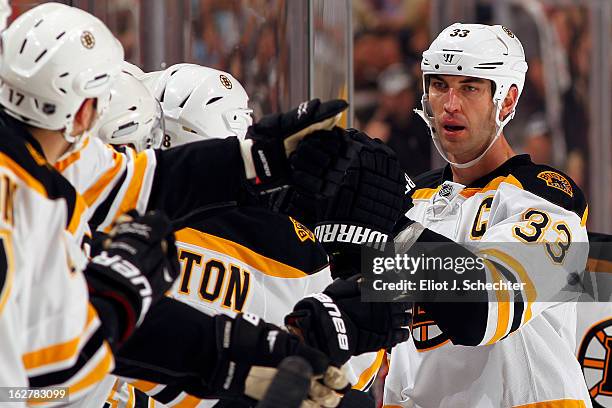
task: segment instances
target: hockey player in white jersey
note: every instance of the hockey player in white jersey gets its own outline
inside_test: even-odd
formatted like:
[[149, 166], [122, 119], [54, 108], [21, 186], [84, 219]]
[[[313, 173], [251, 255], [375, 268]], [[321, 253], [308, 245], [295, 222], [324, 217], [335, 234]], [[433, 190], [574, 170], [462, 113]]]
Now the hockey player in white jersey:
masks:
[[[452, 278], [462, 286], [467, 279], [483, 282], [514, 282], [524, 289], [471, 292], [479, 296], [472, 302], [435, 302], [443, 293], [431, 292], [424, 303], [415, 303], [411, 340], [394, 347], [385, 386], [384, 405], [390, 407], [583, 407], [591, 404], [581, 371], [574, 355], [576, 304], [571, 302], [549, 302], [547, 294], [563, 294], [571, 275], [584, 269], [588, 249], [586, 228], [587, 207], [583, 194], [570, 178], [553, 168], [532, 163], [528, 155], [516, 155], [503, 135], [503, 127], [513, 117], [524, 83], [527, 67], [522, 45], [507, 27], [457, 23], [443, 30], [423, 55], [422, 65], [424, 92], [420, 114], [430, 128], [434, 144], [448, 164], [445, 168], [428, 172], [411, 180], [407, 186], [410, 207], [395, 239], [402, 253], [418, 243], [440, 243], [470, 258], [477, 256], [460, 244], [471, 244], [481, 257], [486, 255], [485, 268], [463, 274], [435, 269], [425, 277], [437, 283]], [[317, 159], [315, 155], [306, 156], [307, 149], [299, 149], [295, 163], [310, 163]], [[330, 179], [303, 164], [301, 170], [323, 180]], [[330, 219], [317, 220], [330, 225]]]
[[[230, 205], [207, 214], [196, 215], [183, 222], [186, 228], [178, 232], [182, 278], [172, 290], [172, 296], [208, 314], [224, 313], [233, 316], [239, 312], [252, 312], [275, 324], [282, 325], [284, 317], [291, 309], [296, 300], [311, 293], [323, 291], [332, 281], [325, 251], [316, 241], [313, 233], [294, 218], [276, 213], [261, 207]], [[162, 103], [165, 119], [165, 137], [162, 145], [164, 149], [204, 139], [234, 136], [244, 138], [251, 121], [248, 97], [241, 84], [228, 73], [191, 64], [179, 64], [160, 72], [145, 74], [144, 81]], [[358, 389], [365, 389], [374, 378], [382, 358], [382, 352], [356, 357], [344, 368], [349, 380]], [[169, 406], [181, 405], [193, 397], [142, 381], [135, 383]], [[235, 406], [236, 402], [203, 401], [197, 406]], [[121, 142], [138, 145], [142, 136], [132, 132], [131, 139]]]
[[[3, 107], [2, 120], [5, 133], [15, 133], [27, 142], [20, 145], [34, 169], [42, 168], [67, 189], [64, 200], [67, 205], [66, 229], [78, 238], [65, 252], [70, 256], [70, 262], [58, 261], [72, 268], [83, 255], [78, 248], [91, 207], [87, 204], [112, 195], [107, 203], [113, 204], [119, 193], [119, 206], [110, 208], [111, 217], [106, 231], [112, 232], [111, 246], [101, 240], [103, 251], [86, 270], [92, 297], [106, 298], [110, 305], [94, 304], [99, 315], [114, 317], [115, 321], [105, 320], [101, 329], [113, 345], [122, 342], [140, 322], [140, 343], [132, 344], [138, 336], [132, 337], [120, 350], [131, 349], [133, 359], [151, 343], [150, 338], [142, 335], [144, 326], [158, 333], [161, 327], [143, 317], [153, 298], [162, 294], [176, 271], [168, 220], [156, 215], [147, 215], [112, 229], [121, 214], [134, 207], [144, 213], [148, 198], [167, 210], [166, 180], [183, 167], [174, 168], [173, 158], [184, 158], [188, 169], [193, 163], [186, 159], [206, 159], [198, 155], [186, 158], [178, 148], [171, 155], [128, 157], [116, 155], [111, 169], [122, 172], [118, 179], [95, 163], [104, 164], [103, 154], [85, 162], [94, 165], [93, 170], [103, 173], [93, 183], [93, 189], [80, 190], [87, 178], [75, 176], [77, 193], [51, 167], [51, 163], [66, 170], [80, 157], [81, 148], [90, 140], [84, 133], [108, 104], [110, 84], [119, 71], [122, 55], [121, 46], [100, 21], [85, 12], [56, 3], [47, 3], [24, 13], [3, 35], [0, 99]], [[234, 182], [219, 187], [218, 193], [234, 197], [244, 190], [234, 190], [246, 177], [263, 189], [283, 180], [284, 161], [297, 140], [315, 128], [322, 129], [332, 125], [345, 104], [339, 101], [327, 104], [311, 101], [300, 108], [299, 118], [293, 113], [275, 116], [257, 126], [265, 140], [259, 139], [255, 130], [253, 140], [241, 146], [234, 141], [213, 145], [207, 152], [216, 147], [225, 153], [225, 161], [243, 163], [243, 154], [247, 159], [245, 175], [242, 165], [229, 172]], [[50, 348], [59, 353], [61, 374], [55, 375], [59, 361], [39, 359], [56, 354], [33, 350], [32, 375], [43, 377], [29, 383], [38, 385], [65, 384], [75, 380], [78, 387], [72, 390], [73, 399], [89, 390], [112, 366], [112, 358], [101, 334], [96, 336], [100, 351], [93, 362], [85, 358], [97, 350], [82, 338], [71, 339], [66, 347]], [[223, 366], [232, 387], [238, 378], [233, 370], [236, 355], [232, 348], [242, 341], [254, 348], [253, 340], [277, 328], [254, 319], [240, 317], [235, 320], [218, 318], [220, 336], [232, 333], [230, 338], [214, 345], [214, 323], [199, 334], [203, 339], [185, 338], [163, 330], [160, 337], [186, 343], [197, 340], [196, 350], [215, 350], [216, 367]], [[248, 354], [250, 362], [240, 370], [247, 368], [263, 356], [281, 357], [291, 350], [305, 349], [295, 338], [278, 332], [275, 343], [281, 346]], [[144, 275], [149, 274], [149, 289], [143, 294], [136, 283], [110, 270], [117, 259], [129, 260]], [[173, 215], [178, 216], [196, 206], [219, 199], [219, 194], [194, 192], [191, 182], [175, 183], [170, 187], [191, 188], [181, 193], [195, 193], [187, 203], [175, 204]], [[198, 381], [189, 383], [195, 388], [201, 387], [202, 376], [213, 368], [203, 363], [211, 361], [210, 355], [202, 355], [203, 361], [190, 360]], [[84, 307], [80, 318], [72, 321], [91, 335], [95, 314]], [[170, 366], [178, 362], [164, 353], [146, 353], [139, 357], [148, 361], [151, 356]], [[147, 366], [155, 375], [176, 380], [176, 372], [162, 372], [155, 366]], [[143, 177], [144, 171], [151, 164], [150, 159], [155, 162], [155, 176]], [[208, 374], [221, 381], [217, 386], [221, 389], [227, 385], [216, 371]], [[62, 186], [46, 191], [54, 198], [63, 192]], [[36, 308], [45, 312], [56, 312], [41, 301]], [[52, 213], [61, 219], [66, 213], [58, 209]], [[268, 160], [265, 173], [261, 166], [262, 157]], [[63, 360], [72, 365], [77, 355], [77, 367], [66, 367]], [[38, 343], [43, 337], [32, 335], [28, 338]], [[258, 332], [243, 336], [237, 334], [244, 330]], [[143, 187], [152, 177], [157, 183]], [[176, 348], [180, 354], [194, 349]], [[53, 235], [50, 239], [57, 243], [63, 240]], [[47, 236], [48, 228], [35, 236]], [[36, 218], [26, 216], [19, 219], [31, 221]], [[188, 312], [175, 318], [183, 321]], [[88, 375], [82, 371], [91, 369], [96, 372]], [[40, 190], [44, 187], [34, 182], [34, 188]], [[113, 240], [124, 240], [118, 245], [112, 245]], [[121, 308], [118, 314], [105, 312]], [[45, 216], [46, 211], [38, 211], [36, 215]], [[182, 370], [189, 370], [184, 359]], [[48, 225], [42, 220], [35, 225]], [[87, 346], [86, 354], [79, 348]], [[87, 193], [82, 201], [81, 192]], [[11, 378], [21, 378], [19, 373]]]
[[[178, 272], [178, 265], [174, 263], [173, 239], [169, 221], [158, 215], [148, 215], [118, 225], [101, 251], [94, 252], [95, 257], [89, 262], [79, 246], [87, 229], [87, 207], [72, 186], [52, 168], [46, 157], [54, 154], [42, 128], [26, 126], [2, 112], [0, 116], [1, 184], [2, 194], [0, 292], [0, 380], [2, 405], [21, 406], [28, 404], [77, 403], [114, 367], [112, 348], [116, 348], [143, 319], [151, 303], [162, 295]], [[99, 47], [89, 55], [97, 64], [79, 78], [89, 97], [104, 99], [109, 87], [97, 80], [97, 75], [112, 76], [114, 59], [121, 61], [122, 54], [114, 45], [117, 41], [102, 23], [83, 12], [70, 10], [61, 18], [68, 18], [75, 30], [81, 31], [86, 25], [88, 36], [71, 38], [70, 42], [78, 42], [97, 37]], [[3, 80], [0, 96], [2, 104], [32, 104], [30, 97], [11, 88], [7, 82], [15, 79], [10, 75], [11, 47], [2, 47], [0, 71]], [[4, 45], [21, 24], [35, 23], [43, 31], [41, 9], [35, 9], [16, 20], [16, 25], [3, 32]], [[77, 135], [87, 124], [87, 118], [76, 117], [68, 137]], [[19, 396], [15, 387], [39, 388], [50, 391]], [[40, 86], [41, 77], [35, 69], [27, 72], [32, 86]], [[35, 101], [48, 112], [57, 107], [49, 99]], [[50, 386], [66, 387], [62, 400], [51, 392]], [[130, 269], [133, 280], [127, 279], [121, 272], [120, 265]], [[19, 46], [22, 53], [31, 56], [25, 40]], [[146, 233], [147, 239], [132, 234], [135, 227]], [[83, 59], [72, 59], [73, 67], [80, 69]]]

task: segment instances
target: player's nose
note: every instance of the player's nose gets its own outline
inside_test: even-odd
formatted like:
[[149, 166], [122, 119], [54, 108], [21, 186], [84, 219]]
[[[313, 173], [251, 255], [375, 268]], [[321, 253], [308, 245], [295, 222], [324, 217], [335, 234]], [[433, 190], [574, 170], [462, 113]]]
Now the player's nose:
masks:
[[456, 112], [460, 110], [460, 98], [457, 90], [450, 88], [448, 92], [446, 93], [446, 97], [444, 103], [444, 110], [448, 113], [452, 113]]

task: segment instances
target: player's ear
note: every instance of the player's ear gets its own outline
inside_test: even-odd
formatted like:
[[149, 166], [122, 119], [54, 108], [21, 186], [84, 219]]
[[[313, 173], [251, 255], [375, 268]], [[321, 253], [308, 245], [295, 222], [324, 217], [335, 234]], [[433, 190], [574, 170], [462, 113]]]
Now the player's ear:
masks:
[[511, 113], [517, 102], [518, 98], [518, 89], [514, 84], [509, 90], [503, 102], [501, 111], [500, 112], [500, 120], [502, 120]]
[[82, 104], [75, 116], [73, 127], [72, 136], [77, 136], [81, 134], [87, 130], [89, 130], [95, 119], [96, 111], [96, 100], [93, 98], [87, 98]]

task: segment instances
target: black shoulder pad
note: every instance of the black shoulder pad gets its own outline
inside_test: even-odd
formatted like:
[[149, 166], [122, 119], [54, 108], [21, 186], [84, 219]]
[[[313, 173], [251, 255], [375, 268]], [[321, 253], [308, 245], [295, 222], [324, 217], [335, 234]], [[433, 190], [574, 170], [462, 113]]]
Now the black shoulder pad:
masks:
[[194, 221], [190, 228], [216, 236], [243, 246], [254, 252], [297, 269], [309, 275], [319, 271], [328, 265], [327, 254], [310, 230], [294, 218], [262, 208], [251, 206], [238, 206], [222, 210], [214, 216], [200, 221]]
[[570, 177], [560, 171], [549, 166], [530, 163], [512, 169], [512, 174], [522, 185], [524, 189], [557, 205], [569, 211], [575, 212], [581, 219], [587, 210], [587, 204], [586, 199], [582, 191]]

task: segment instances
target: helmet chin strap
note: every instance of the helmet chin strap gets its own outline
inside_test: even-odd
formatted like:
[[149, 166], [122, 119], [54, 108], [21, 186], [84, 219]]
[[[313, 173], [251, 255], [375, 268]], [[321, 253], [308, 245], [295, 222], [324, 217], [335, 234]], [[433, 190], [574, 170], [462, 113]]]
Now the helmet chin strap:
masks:
[[432, 110], [426, 94], [424, 94], [421, 99], [423, 110], [414, 109], [414, 112], [418, 114], [426, 123], [429, 128], [432, 139], [437, 150], [444, 160], [448, 163], [457, 168], [468, 168], [473, 166], [481, 160], [492, 147], [500, 135], [504, 127], [514, 115], [514, 111], [510, 114], [502, 121], [498, 118], [501, 111], [503, 100], [494, 100], [496, 107], [495, 119], [496, 123], [496, 130], [495, 134], [491, 139], [488, 145], [482, 153], [477, 157], [465, 163], [459, 163], [451, 161], [443, 149], [440, 140], [435, 131], [433, 114], [429, 114]]

